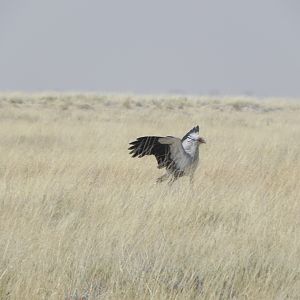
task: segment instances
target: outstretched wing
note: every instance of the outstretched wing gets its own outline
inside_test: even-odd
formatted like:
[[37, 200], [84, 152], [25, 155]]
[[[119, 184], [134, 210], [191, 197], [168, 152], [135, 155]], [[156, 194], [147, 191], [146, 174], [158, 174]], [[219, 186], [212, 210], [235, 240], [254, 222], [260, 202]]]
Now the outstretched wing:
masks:
[[130, 143], [131, 146], [129, 147], [130, 153], [133, 157], [142, 157], [146, 155], [154, 155], [156, 158], [158, 164], [158, 168], [166, 168], [172, 171], [184, 171], [185, 167], [188, 163], [189, 157], [185, 152], [182, 146], [180, 139], [173, 137], [169, 137], [146, 136], [144, 137], [140, 137], [135, 141]]
[[127, 149], [130, 150], [131, 157], [142, 157], [146, 155], [154, 155], [156, 158], [158, 164], [158, 168], [168, 167], [168, 166], [172, 164], [172, 161], [170, 155], [170, 149], [169, 145], [167, 145], [159, 143], [159, 139], [163, 138], [162, 137], [154, 136], [146, 136], [144, 137], [140, 137], [135, 141], [130, 143], [131, 146]]

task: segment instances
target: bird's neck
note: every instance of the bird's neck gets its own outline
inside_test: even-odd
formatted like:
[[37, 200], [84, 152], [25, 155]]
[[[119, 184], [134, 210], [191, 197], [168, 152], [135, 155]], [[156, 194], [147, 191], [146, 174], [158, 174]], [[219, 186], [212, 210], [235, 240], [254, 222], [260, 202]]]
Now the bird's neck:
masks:
[[194, 159], [197, 159], [199, 154], [199, 144], [198, 142], [184, 141], [183, 144], [182, 144], [185, 151], [187, 153]]

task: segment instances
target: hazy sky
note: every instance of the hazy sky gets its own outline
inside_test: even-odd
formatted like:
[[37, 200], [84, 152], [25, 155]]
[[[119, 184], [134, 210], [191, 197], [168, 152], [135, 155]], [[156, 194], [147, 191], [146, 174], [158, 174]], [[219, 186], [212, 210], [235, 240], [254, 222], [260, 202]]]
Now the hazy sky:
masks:
[[23, 90], [27, 91], [54, 90], [154, 93], [176, 92], [194, 94], [205, 94], [209, 93], [234, 94], [251, 93], [262, 96], [300, 96], [300, 0], [150, 0], [106, 0], [0, 0], [0, 90]]

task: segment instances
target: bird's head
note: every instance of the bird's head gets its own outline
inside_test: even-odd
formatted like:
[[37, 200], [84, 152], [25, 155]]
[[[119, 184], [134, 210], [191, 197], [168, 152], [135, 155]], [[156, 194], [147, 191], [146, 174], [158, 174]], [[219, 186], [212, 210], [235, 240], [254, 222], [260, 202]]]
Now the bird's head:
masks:
[[206, 143], [206, 142], [199, 134], [199, 132], [193, 132], [189, 134], [187, 138], [189, 140], [192, 142], [196, 142], [200, 144]]
[[197, 126], [193, 128], [182, 138], [182, 145], [185, 151], [193, 157], [198, 153], [198, 149], [201, 143], [202, 144], [207, 142], [199, 135], [199, 126]]

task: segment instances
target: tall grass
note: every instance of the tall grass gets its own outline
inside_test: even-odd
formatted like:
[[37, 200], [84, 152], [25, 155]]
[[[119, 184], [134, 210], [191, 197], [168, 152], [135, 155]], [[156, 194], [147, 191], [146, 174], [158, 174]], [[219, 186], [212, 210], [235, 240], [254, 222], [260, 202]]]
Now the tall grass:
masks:
[[[274, 99], [262, 100], [246, 98], [177, 97], [120, 95], [62, 94], [0, 94], [0, 299], [231, 299], [299, 299], [300, 291], [300, 103]], [[172, 186], [155, 184], [155, 179], [163, 173], [156, 168], [155, 158], [131, 159], [127, 152], [128, 142], [141, 135], [168, 135], [181, 136], [193, 126], [198, 124], [207, 143], [200, 150], [201, 164], [196, 173], [194, 186], [190, 185], [188, 178], [182, 178]]]

